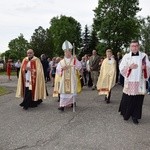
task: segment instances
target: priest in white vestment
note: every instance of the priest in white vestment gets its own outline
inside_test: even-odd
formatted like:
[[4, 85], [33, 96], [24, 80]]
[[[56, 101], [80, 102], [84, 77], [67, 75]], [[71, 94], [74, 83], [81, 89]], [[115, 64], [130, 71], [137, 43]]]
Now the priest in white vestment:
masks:
[[72, 52], [71, 52], [73, 48], [72, 44], [68, 41], [65, 41], [62, 46], [62, 48], [64, 51], [64, 59], [61, 60], [58, 64], [56, 70], [56, 74], [60, 76], [61, 77], [60, 81], [60, 85], [58, 91], [58, 92], [60, 95], [60, 103], [59, 110], [64, 111], [64, 108], [69, 105], [73, 106], [74, 103], [74, 105], [76, 104], [75, 99], [75, 95], [76, 97], [77, 93], [81, 91], [81, 86], [78, 76], [79, 78], [78, 73], [81, 68], [82, 67], [80, 62], [76, 57], [72, 55]]
[[142, 108], [144, 97], [144, 96], [146, 93], [146, 80], [149, 78], [150, 72], [149, 73], [150, 67], [150, 63], [148, 59], [148, 56], [143, 52], [141, 52], [139, 51], [140, 47], [138, 41], [135, 41], [135, 40], [131, 42], [130, 47], [130, 52], [127, 54], [125, 54], [119, 66], [120, 72], [124, 77], [125, 78], [123, 92], [122, 100], [121, 101], [119, 111], [123, 116], [124, 120], [128, 120], [131, 116], [134, 124], [138, 124], [139, 123], [138, 119], [141, 119], [142, 113]]
[[105, 100], [107, 104], [110, 103], [111, 91], [111, 89], [115, 86], [116, 80], [116, 62], [114, 58], [113, 59], [112, 51], [111, 49], [107, 49], [106, 52], [106, 58], [103, 60], [100, 71], [100, 76], [99, 74], [97, 85], [97, 89], [99, 93], [99, 95], [105, 95]]

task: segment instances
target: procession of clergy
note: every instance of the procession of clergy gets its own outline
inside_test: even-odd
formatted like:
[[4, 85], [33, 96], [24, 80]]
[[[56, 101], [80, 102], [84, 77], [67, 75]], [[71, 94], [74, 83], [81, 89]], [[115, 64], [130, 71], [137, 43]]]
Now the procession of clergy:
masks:
[[[124, 82], [123, 93], [119, 109], [120, 114], [122, 115], [124, 120], [128, 120], [131, 116], [134, 124], [139, 124], [138, 119], [141, 119], [142, 113], [142, 108], [144, 97], [146, 93], [146, 82], [149, 77], [150, 73], [150, 63], [147, 56], [144, 52], [140, 52], [140, 46], [138, 41], [134, 40], [130, 42], [130, 53], [125, 54], [120, 62], [119, 67], [120, 74], [124, 77]], [[57, 64], [55, 78], [53, 97], [59, 97], [59, 111], [64, 111], [67, 106], [72, 107], [75, 113], [76, 101], [76, 95], [81, 92], [81, 76], [82, 64], [72, 52], [73, 46], [69, 41], [65, 41], [62, 46], [62, 48], [64, 51], [64, 58]], [[34, 56], [34, 51], [30, 48], [27, 52], [27, 56], [23, 59], [20, 71], [16, 93], [16, 97], [23, 97], [23, 102], [19, 105], [26, 110], [30, 107], [37, 107], [41, 103], [43, 99], [46, 99], [46, 88], [43, 67], [40, 59]], [[106, 49], [106, 58], [102, 61], [101, 66], [100, 63], [100, 57], [96, 54], [96, 50], [93, 50], [92, 55], [89, 60], [89, 70], [92, 81], [92, 90], [97, 90], [99, 95], [105, 95], [105, 100], [109, 105], [111, 94], [111, 89], [115, 86], [117, 73], [116, 60], [115, 60], [111, 49]], [[98, 65], [101, 67], [99, 69]]]

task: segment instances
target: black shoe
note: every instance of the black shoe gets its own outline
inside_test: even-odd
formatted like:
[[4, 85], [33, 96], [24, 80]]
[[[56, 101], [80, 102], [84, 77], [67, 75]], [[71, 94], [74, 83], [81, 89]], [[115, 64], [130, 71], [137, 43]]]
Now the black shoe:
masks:
[[110, 103], [110, 99], [109, 101], [108, 99], [106, 103], [109, 104]]
[[37, 105], [41, 104], [43, 101], [44, 100], [40, 99], [37, 101]]
[[38, 106], [38, 101], [32, 101], [32, 103], [30, 103], [29, 107], [34, 108]]
[[138, 119], [132, 117], [133, 122], [134, 124], [138, 124], [138, 122], [139, 124]]
[[37, 106], [39, 105], [35, 104], [33, 105], [29, 106], [32, 108], [38, 107]]
[[27, 110], [29, 108], [27, 107], [23, 107], [24, 110]]
[[61, 110], [63, 112], [64, 111], [64, 107], [59, 107], [58, 110]]
[[129, 120], [129, 118], [124, 118], [125, 121]]
[[[76, 108], [76, 101], [74, 104]], [[73, 107], [73, 103], [72, 102], [71, 107]]]
[[24, 105], [23, 101], [21, 104], [19, 104], [22, 108]]
[[110, 103], [110, 99], [107, 99], [106, 103], [109, 104]]
[[110, 99], [106, 97], [105, 96], [105, 100], [108, 105], [110, 103]]
[[92, 86], [92, 90], [95, 90], [97, 88], [93, 87]]

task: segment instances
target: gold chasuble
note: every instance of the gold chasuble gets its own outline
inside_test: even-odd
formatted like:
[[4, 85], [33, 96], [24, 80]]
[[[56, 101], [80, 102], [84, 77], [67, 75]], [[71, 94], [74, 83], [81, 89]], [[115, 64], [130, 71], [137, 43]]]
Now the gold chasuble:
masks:
[[[64, 60], [66, 59], [61, 60], [59, 64], [60, 67], [61, 68], [56, 71], [56, 75], [58, 70], [59, 73], [59, 76], [61, 76], [61, 80], [59, 77], [60, 83], [60, 87], [59, 85], [58, 93], [67, 94], [76, 94], [80, 92], [81, 92], [81, 84], [78, 70], [76, 68], [76, 58], [71, 57], [69, 60], [69, 61]], [[58, 94], [57, 93], [57, 88], [54, 88], [54, 93]], [[65, 67], [66, 67], [68, 68], [64, 70], [61, 69]]]
[[58, 97], [59, 92], [58, 92], [60, 84], [61, 76], [56, 73], [55, 76], [54, 89], [53, 93], [53, 97]]
[[107, 98], [111, 89], [115, 84], [116, 80], [116, 62], [112, 57], [110, 61], [107, 57], [103, 62], [100, 70], [100, 74], [98, 78], [97, 87], [98, 92], [99, 90], [99, 95], [107, 95]]
[[[46, 92], [45, 81], [44, 76], [43, 69], [42, 65], [40, 61], [37, 57], [34, 56], [30, 61], [31, 73], [31, 75], [29, 83], [29, 90], [33, 91], [32, 92], [32, 98], [35, 102], [36, 101], [40, 99], [46, 99]], [[26, 75], [25, 77], [26, 72], [26, 68], [29, 61], [27, 56], [26, 58], [23, 59], [20, 72], [18, 82], [16, 94], [16, 97], [24, 97], [25, 91], [26, 82], [29, 82], [27, 81], [26, 80]]]

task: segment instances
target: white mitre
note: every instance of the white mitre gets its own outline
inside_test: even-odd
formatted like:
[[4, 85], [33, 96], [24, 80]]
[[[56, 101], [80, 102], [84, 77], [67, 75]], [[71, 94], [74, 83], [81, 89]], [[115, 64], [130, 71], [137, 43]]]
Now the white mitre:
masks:
[[67, 50], [72, 50], [73, 48], [72, 44], [68, 41], [67, 40], [63, 43], [62, 48], [64, 51]]

